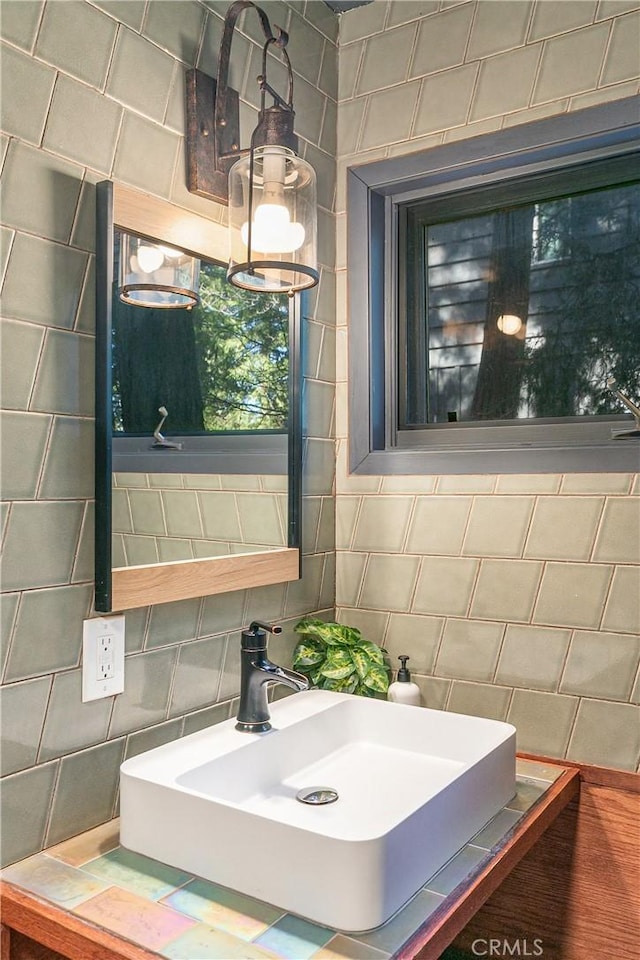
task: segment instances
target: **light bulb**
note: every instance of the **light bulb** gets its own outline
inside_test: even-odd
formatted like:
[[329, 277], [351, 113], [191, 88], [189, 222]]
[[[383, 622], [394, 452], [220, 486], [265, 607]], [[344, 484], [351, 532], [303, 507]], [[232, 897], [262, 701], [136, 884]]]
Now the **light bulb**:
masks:
[[[280, 204], [265, 203], [260, 205], [255, 209], [251, 239], [252, 249], [267, 254], [282, 254], [298, 250], [303, 245], [305, 238], [304, 226], [297, 222], [291, 222], [289, 212], [286, 207]], [[246, 221], [241, 228], [241, 237], [244, 244], [248, 247], [249, 233], [249, 225]]]
[[505, 314], [498, 317], [497, 322], [498, 329], [504, 334], [507, 335], [512, 336], [518, 333], [522, 329], [523, 323], [521, 319], [517, 315]]
[[156, 246], [152, 246], [140, 244], [137, 250], [137, 256], [138, 266], [141, 271], [145, 273], [153, 273], [161, 266], [164, 260], [163, 252]]

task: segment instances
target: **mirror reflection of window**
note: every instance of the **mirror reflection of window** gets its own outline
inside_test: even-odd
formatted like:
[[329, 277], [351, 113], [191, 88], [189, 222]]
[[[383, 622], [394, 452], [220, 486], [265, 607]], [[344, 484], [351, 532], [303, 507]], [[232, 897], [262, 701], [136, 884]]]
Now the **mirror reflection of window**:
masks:
[[[224, 432], [287, 431], [288, 416], [288, 349], [289, 305], [287, 296], [256, 294], [228, 285], [224, 266], [202, 262], [200, 273], [200, 304], [194, 308], [165, 310], [141, 307], [121, 302], [114, 286], [112, 328], [113, 366], [113, 429], [117, 434], [151, 435], [158, 424], [160, 406], [169, 410], [164, 430], [171, 435], [193, 435]], [[117, 275], [120, 244], [116, 237], [115, 277]]]

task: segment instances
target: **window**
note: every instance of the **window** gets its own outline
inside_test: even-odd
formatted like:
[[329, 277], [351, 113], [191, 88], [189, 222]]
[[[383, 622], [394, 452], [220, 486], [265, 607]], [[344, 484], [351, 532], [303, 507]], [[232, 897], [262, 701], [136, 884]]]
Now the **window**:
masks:
[[[409, 429], [436, 424], [572, 418], [620, 414], [619, 403], [606, 383], [612, 378], [627, 395], [640, 396], [640, 187], [637, 166], [624, 157], [623, 163], [607, 161], [519, 184], [523, 196], [533, 192], [551, 197], [494, 207], [496, 190], [482, 190], [466, 196], [467, 212], [445, 220], [433, 208], [445, 207], [445, 202], [410, 204], [401, 209], [400, 230], [407, 231], [406, 254], [399, 266], [400, 283], [406, 288], [405, 311], [398, 311], [399, 341], [405, 347], [399, 358], [398, 428]], [[561, 199], [553, 195], [562, 190], [574, 191]], [[591, 188], [578, 188], [585, 180]]]
[[637, 103], [620, 103], [526, 126], [391, 161], [382, 161], [349, 171], [349, 231], [351, 391], [350, 402], [351, 468], [363, 472], [540, 472], [637, 469], [639, 446], [611, 439], [629, 419], [606, 382], [611, 379], [632, 398], [640, 396], [640, 138], [636, 123]]

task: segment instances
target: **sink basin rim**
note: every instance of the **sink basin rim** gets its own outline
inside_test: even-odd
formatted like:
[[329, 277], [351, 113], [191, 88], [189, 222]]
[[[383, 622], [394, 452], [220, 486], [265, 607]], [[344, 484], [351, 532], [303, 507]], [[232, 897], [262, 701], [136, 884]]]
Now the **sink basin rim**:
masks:
[[[234, 721], [228, 721], [129, 759], [121, 767], [121, 843], [126, 847], [325, 926], [347, 932], [370, 930], [385, 922], [510, 799], [515, 789], [515, 727], [499, 722], [321, 691], [309, 691], [273, 703], [272, 718], [278, 729], [269, 734], [246, 734], [235, 730]], [[240, 807], [174, 783], [179, 774], [213, 758], [226, 757], [252, 744], [277, 745], [279, 734], [345, 700], [360, 702], [359, 715], [373, 708], [381, 721], [395, 716], [402, 728], [438, 723], [451, 729], [481, 731], [485, 751], [488, 731], [494, 733], [493, 748], [465, 764], [456, 777], [415, 810], [404, 810], [400, 822], [390, 822], [375, 836], [348, 839], [311, 831]], [[237, 854], [237, 836], [252, 850], [251, 867], [245, 868]], [[282, 851], [291, 851], [296, 860], [295, 872], [286, 867], [292, 863]]]

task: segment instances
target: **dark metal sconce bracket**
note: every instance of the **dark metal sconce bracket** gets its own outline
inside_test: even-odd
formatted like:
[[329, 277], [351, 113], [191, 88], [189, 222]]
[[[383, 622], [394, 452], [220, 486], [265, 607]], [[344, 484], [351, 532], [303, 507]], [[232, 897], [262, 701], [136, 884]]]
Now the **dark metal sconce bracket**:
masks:
[[249, 150], [240, 150], [239, 93], [228, 85], [228, 79], [231, 44], [236, 21], [243, 10], [253, 7], [259, 16], [266, 43], [263, 53], [263, 76], [259, 80], [263, 92], [261, 117], [264, 117], [264, 92], [271, 94], [276, 102], [285, 103], [266, 83], [266, 46], [273, 44], [281, 49], [289, 70], [290, 82], [288, 108], [292, 116], [292, 81], [290, 64], [285, 50], [288, 40], [288, 33], [277, 28], [277, 37], [273, 36], [268, 18], [263, 10], [251, 0], [235, 0], [228, 9], [225, 19], [216, 80], [196, 68], [187, 71], [187, 131], [186, 143], [187, 159], [187, 185], [190, 192], [228, 205], [228, 171], [235, 161]]
[[187, 104], [187, 185], [190, 192], [226, 205], [228, 201], [228, 171], [241, 154], [239, 147], [239, 95], [233, 88], [227, 87], [226, 92], [227, 107], [226, 112], [227, 123], [216, 130], [215, 121], [215, 109], [217, 80], [196, 69], [190, 69], [186, 76]]

